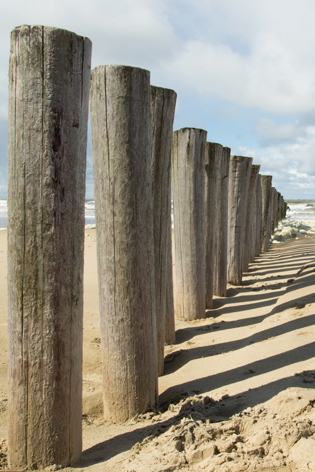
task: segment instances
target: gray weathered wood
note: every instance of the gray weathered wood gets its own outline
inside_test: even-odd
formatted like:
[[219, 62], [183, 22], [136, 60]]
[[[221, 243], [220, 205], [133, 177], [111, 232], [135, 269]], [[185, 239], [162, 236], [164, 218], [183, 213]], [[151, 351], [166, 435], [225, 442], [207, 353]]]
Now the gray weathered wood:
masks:
[[215, 223], [214, 252], [214, 263], [213, 286], [213, 294], [217, 296], [224, 297], [226, 296], [227, 279], [227, 256], [228, 234], [228, 203], [229, 181], [230, 148], [224, 147], [221, 159], [217, 168], [218, 182], [216, 189], [216, 198], [217, 202], [216, 206]]
[[207, 131], [191, 128], [184, 128], [173, 133], [172, 146], [172, 180], [174, 204], [175, 261], [174, 282], [174, 309], [176, 318], [188, 320], [200, 319], [205, 317], [205, 254], [204, 221], [205, 156]]
[[157, 371], [153, 233], [150, 130], [150, 73], [142, 69], [124, 66], [98, 66], [92, 71], [90, 111], [91, 117], [97, 247], [103, 371], [104, 418], [110, 421], [122, 422], [144, 412], [157, 401]]
[[278, 192], [277, 195], [277, 207], [276, 222], [277, 227], [281, 219], [281, 206], [282, 196], [280, 192]]
[[263, 175], [261, 178], [262, 200], [262, 234], [261, 251], [264, 252], [268, 251], [271, 234], [271, 194], [272, 176]]
[[82, 344], [83, 288], [84, 212], [87, 129], [91, 50], [91, 41], [66, 30], [36, 25], [32, 26], [23, 25], [11, 31], [11, 44], [9, 74], [9, 87], [8, 212], [8, 359], [9, 459], [11, 469], [39, 469], [55, 464], [66, 466], [80, 459], [82, 444]]
[[247, 273], [249, 263], [254, 261], [255, 255], [256, 232], [257, 224], [257, 206], [256, 202], [257, 190], [257, 180], [260, 168], [260, 165], [252, 165], [251, 170], [250, 178], [247, 201], [247, 212], [246, 216], [245, 237], [244, 254], [242, 266], [242, 271]]
[[217, 196], [217, 192], [216, 188], [218, 184], [217, 168], [221, 166], [221, 162], [223, 151], [222, 144], [206, 142], [205, 167], [205, 297], [206, 309], [211, 309], [213, 305], [213, 288], [214, 266], [214, 249], [215, 227], [216, 205], [218, 204], [216, 196]]
[[171, 147], [174, 117], [176, 101], [176, 93], [169, 89], [151, 86], [151, 101], [150, 110], [151, 132], [151, 164], [153, 219], [154, 247], [155, 282], [156, 312], [157, 349], [158, 367], [158, 375], [163, 375], [164, 371], [165, 316], [166, 302], [166, 284], [169, 283], [167, 276], [167, 257], [171, 252], [171, 241], [168, 237], [168, 227], [171, 223], [169, 216], [171, 211]]
[[273, 188], [272, 186], [271, 193], [271, 234], [273, 234], [275, 229], [276, 223], [276, 207], [277, 195], [277, 191], [274, 186]]
[[167, 258], [166, 262], [167, 266], [167, 273], [166, 277], [167, 281], [166, 286], [166, 299], [165, 322], [165, 344], [170, 345], [176, 343], [175, 322], [174, 308], [173, 285], [173, 253], [174, 239], [172, 236], [173, 231], [171, 225], [171, 215], [169, 215], [170, 223], [168, 227], [169, 231], [167, 245]]
[[228, 210], [229, 214], [228, 241], [228, 281], [234, 285], [242, 285], [242, 263], [244, 255], [244, 247], [245, 231], [247, 207], [247, 198], [252, 160], [252, 158], [241, 156], [230, 156], [229, 181], [229, 197]]
[[256, 195], [256, 232], [255, 253], [255, 257], [259, 256], [261, 251], [262, 237], [262, 200], [261, 179], [261, 175], [259, 174], [257, 178]]

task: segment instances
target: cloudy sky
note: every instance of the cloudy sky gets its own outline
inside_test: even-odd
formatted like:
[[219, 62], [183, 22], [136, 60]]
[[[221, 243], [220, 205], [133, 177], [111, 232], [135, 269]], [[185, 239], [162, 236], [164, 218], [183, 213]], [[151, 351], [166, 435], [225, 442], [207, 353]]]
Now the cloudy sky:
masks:
[[[252, 156], [256, 164], [261, 164], [261, 174], [273, 174], [273, 185], [287, 198], [315, 198], [315, 29], [314, 24], [315, 4], [313, 0], [91, 0], [55, 0], [48, 2], [41, 0], [1, 0], [0, 41], [0, 198], [6, 198], [7, 136], [7, 90], [10, 31], [16, 26], [23, 24], [41, 24], [64, 28], [90, 38], [93, 43], [92, 67], [103, 64], [123, 64], [141, 67], [151, 71], [151, 84], [174, 89], [178, 95], [174, 129], [191, 126], [208, 130], [208, 141], [218, 142], [231, 148], [233, 154]], [[87, 198], [93, 198], [91, 143], [88, 144]]]

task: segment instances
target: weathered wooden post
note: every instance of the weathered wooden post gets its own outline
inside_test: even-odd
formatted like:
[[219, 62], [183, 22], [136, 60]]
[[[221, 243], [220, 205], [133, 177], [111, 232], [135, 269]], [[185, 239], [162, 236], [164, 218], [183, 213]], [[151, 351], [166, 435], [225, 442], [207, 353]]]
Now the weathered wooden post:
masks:
[[277, 195], [277, 191], [274, 186], [273, 188], [272, 186], [271, 193], [271, 234], [273, 234], [276, 226], [276, 204], [277, 198], [276, 193]]
[[261, 252], [262, 238], [262, 200], [261, 179], [261, 174], [258, 174], [257, 180], [256, 191], [256, 228], [255, 249], [255, 257], [259, 256]]
[[226, 296], [227, 279], [227, 256], [228, 234], [228, 205], [229, 175], [230, 148], [224, 146], [220, 160], [216, 159], [217, 165], [216, 206], [215, 204], [215, 224], [214, 247], [214, 262], [213, 285], [213, 294], [217, 296], [224, 297]]
[[277, 222], [276, 220], [277, 225], [277, 227], [281, 219], [281, 206], [282, 196], [280, 192], [278, 192], [277, 197], [278, 195], [277, 204]]
[[241, 156], [230, 156], [229, 181], [229, 197], [228, 210], [229, 214], [228, 243], [228, 281], [234, 285], [242, 285], [242, 263], [244, 255], [244, 245], [247, 203], [247, 198], [252, 160], [252, 158]]
[[104, 418], [110, 421], [123, 422], [145, 411], [157, 401], [157, 365], [153, 230], [150, 127], [150, 73], [142, 69], [124, 66], [109, 65], [96, 67], [91, 73], [91, 101], [90, 108], [91, 118], [97, 247], [103, 371]]
[[66, 466], [80, 459], [82, 447], [82, 342], [83, 294], [84, 207], [87, 130], [91, 51], [91, 41], [66, 30], [38, 25], [30, 26], [24, 25], [13, 29], [11, 36], [9, 79], [9, 94], [8, 203], [8, 362], [9, 460], [11, 469], [41, 469], [54, 464]]
[[174, 205], [175, 261], [174, 288], [174, 309], [176, 318], [188, 320], [200, 319], [205, 317], [205, 249], [204, 226], [205, 158], [206, 138], [207, 132], [201, 129], [185, 128], [174, 132], [172, 142], [172, 178]]
[[215, 226], [216, 205], [220, 205], [216, 198], [217, 189], [216, 188], [218, 180], [217, 171], [218, 164], [221, 165], [220, 159], [221, 160], [223, 152], [223, 147], [219, 144], [206, 142], [205, 167], [205, 297], [206, 309], [211, 309], [213, 305], [212, 301], [213, 297], [214, 258], [214, 248]]
[[166, 280], [167, 278], [166, 287], [166, 299], [165, 322], [165, 344], [170, 345], [176, 343], [175, 322], [174, 308], [173, 285], [173, 240], [172, 235], [171, 214], [169, 214], [168, 236], [167, 247], [167, 254], [166, 259], [167, 269]]
[[163, 375], [164, 371], [165, 316], [166, 304], [166, 284], [169, 283], [167, 276], [167, 257], [171, 252], [171, 241], [168, 237], [168, 227], [171, 223], [170, 219], [171, 205], [171, 148], [174, 116], [176, 101], [176, 93], [169, 89], [151, 86], [151, 101], [150, 110], [151, 132], [151, 164], [153, 219], [154, 249], [155, 283], [156, 309], [157, 350], [158, 366], [158, 375]]
[[254, 261], [255, 255], [256, 232], [257, 224], [257, 205], [256, 201], [257, 191], [257, 180], [260, 168], [260, 165], [252, 165], [251, 170], [247, 201], [246, 224], [245, 228], [244, 249], [244, 255], [242, 267], [243, 272], [247, 272], [249, 263]]
[[271, 234], [271, 192], [272, 176], [263, 175], [261, 178], [262, 198], [262, 238], [261, 251], [264, 252], [268, 251]]

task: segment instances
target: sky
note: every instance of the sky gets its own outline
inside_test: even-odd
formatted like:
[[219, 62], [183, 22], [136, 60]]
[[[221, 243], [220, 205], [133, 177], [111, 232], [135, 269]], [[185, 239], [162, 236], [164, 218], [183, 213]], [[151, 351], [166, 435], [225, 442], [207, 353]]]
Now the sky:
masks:
[[[49, 2], [42, 0], [0, 0], [0, 198], [7, 198], [7, 132], [8, 70], [10, 43], [10, 30], [22, 24], [40, 24], [68, 29], [91, 40], [93, 44], [92, 67], [107, 64], [121, 64], [144, 68], [151, 72], [151, 84], [172, 89], [178, 93], [174, 124], [174, 130], [185, 127], [201, 128], [208, 131], [207, 140], [230, 147], [232, 154], [253, 157], [253, 163], [261, 165], [261, 174], [273, 175], [273, 184], [285, 199], [315, 199], [315, 179], [315, 2], [311, 0], [92, 0], [54, 0]], [[86, 198], [93, 198], [92, 148], [88, 133]]]

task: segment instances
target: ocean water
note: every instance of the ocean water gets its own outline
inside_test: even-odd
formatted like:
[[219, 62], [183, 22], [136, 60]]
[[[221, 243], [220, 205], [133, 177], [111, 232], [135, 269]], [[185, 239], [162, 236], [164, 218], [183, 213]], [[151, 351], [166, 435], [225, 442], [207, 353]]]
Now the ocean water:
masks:
[[298, 237], [303, 234], [315, 235], [315, 199], [311, 200], [287, 200], [288, 208], [286, 218], [279, 222], [278, 226], [272, 238], [272, 243], [279, 243], [284, 242], [289, 239]]
[[[287, 217], [280, 222], [272, 238], [272, 243], [280, 243], [292, 238], [298, 237], [302, 234], [315, 235], [315, 199], [311, 200], [287, 200], [288, 206]], [[95, 227], [95, 204], [94, 200], [90, 199], [85, 201], [85, 224], [87, 228], [91, 228]], [[0, 229], [5, 229], [7, 226], [7, 200], [0, 200]], [[172, 227], [174, 227], [173, 214], [173, 204], [172, 207]]]

